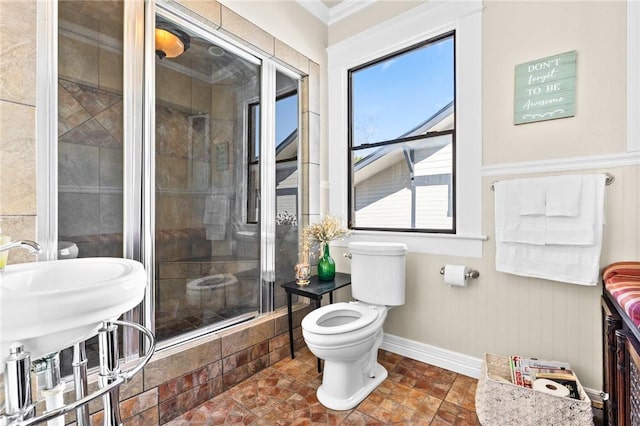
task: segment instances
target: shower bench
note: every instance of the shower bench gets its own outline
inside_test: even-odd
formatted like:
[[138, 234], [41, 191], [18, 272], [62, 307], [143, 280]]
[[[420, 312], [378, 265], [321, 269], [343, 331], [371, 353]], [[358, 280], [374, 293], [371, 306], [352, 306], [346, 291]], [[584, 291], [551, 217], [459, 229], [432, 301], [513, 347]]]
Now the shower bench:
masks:
[[[287, 297], [288, 321], [289, 340], [291, 357], [294, 360], [293, 326], [292, 307], [292, 294], [294, 294], [312, 299], [316, 302], [314, 309], [320, 308], [323, 294], [329, 293], [330, 303], [333, 303], [333, 291], [351, 284], [351, 275], [343, 273], [336, 273], [333, 281], [320, 281], [317, 275], [312, 276], [308, 285], [301, 286], [297, 284], [295, 280], [281, 284], [281, 287], [285, 290]], [[318, 358], [318, 372], [321, 372], [321, 362]]]

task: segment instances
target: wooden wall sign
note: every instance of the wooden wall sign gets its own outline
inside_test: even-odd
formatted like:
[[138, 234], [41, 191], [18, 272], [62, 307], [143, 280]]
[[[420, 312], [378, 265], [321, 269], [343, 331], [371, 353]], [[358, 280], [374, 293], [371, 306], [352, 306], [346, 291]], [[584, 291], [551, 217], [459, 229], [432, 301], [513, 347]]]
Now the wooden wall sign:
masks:
[[572, 51], [520, 64], [515, 67], [514, 125], [575, 116], [576, 80], [576, 63], [577, 51]]

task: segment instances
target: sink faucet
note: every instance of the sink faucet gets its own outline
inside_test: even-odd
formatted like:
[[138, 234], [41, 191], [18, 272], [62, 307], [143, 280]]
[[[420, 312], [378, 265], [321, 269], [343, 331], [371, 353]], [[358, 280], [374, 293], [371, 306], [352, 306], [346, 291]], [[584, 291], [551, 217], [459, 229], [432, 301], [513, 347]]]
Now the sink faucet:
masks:
[[17, 241], [12, 241], [5, 244], [0, 245], [0, 273], [4, 272], [5, 267], [7, 262], [8, 253], [7, 253], [10, 249], [17, 248], [24, 248], [35, 254], [41, 252], [41, 246], [36, 242], [29, 240], [21, 240]]
[[0, 246], [0, 252], [7, 251], [14, 248], [19, 248], [17, 247], [28, 249], [31, 253], [35, 254], [41, 252], [41, 246], [36, 242], [29, 240], [21, 240], [19, 241], [13, 241]]

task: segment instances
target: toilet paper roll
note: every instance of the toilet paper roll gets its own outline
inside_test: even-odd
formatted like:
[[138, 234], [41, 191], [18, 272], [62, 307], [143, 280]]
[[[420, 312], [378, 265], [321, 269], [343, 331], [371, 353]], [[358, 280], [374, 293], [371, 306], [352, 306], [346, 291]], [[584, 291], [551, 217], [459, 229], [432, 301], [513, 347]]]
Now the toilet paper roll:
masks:
[[535, 390], [539, 391], [556, 396], [567, 397], [571, 394], [568, 388], [557, 382], [547, 379], [535, 379], [531, 387]]
[[466, 266], [462, 265], [450, 265], [446, 264], [444, 268], [444, 283], [453, 286], [458, 286], [467, 287], [467, 278], [466, 276], [467, 270]]

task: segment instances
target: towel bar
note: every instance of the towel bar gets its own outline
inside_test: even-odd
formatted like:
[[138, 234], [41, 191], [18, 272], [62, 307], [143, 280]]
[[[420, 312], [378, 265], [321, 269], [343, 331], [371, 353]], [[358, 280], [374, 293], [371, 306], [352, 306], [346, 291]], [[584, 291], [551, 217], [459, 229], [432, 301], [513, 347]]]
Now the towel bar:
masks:
[[[615, 180], [615, 176], [609, 173], [604, 174], [606, 175], [605, 184], [607, 185], [611, 185]], [[494, 185], [494, 184], [499, 181], [493, 181], [490, 186], [491, 190], [495, 190]]]

